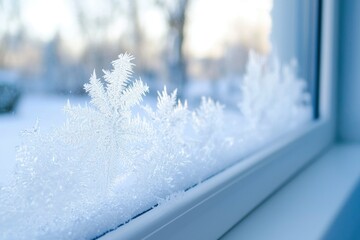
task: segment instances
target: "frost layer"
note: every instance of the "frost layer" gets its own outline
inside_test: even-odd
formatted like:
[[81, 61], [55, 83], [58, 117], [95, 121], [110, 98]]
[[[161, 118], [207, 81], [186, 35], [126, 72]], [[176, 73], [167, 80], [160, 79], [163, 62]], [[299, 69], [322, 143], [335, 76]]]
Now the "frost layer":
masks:
[[132, 80], [132, 56], [123, 53], [112, 64], [114, 68], [110, 71], [104, 71], [103, 79], [98, 79], [94, 71], [85, 89], [91, 97], [90, 106], [74, 106], [69, 103], [65, 107], [67, 119], [63, 125], [50, 132], [41, 132], [38, 124], [32, 129], [24, 132], [24, 142], [18, 150], [16, 169], [13, 182], [0, 190], [0, 239], [88, 239], [96, 237], [169, 198], [172, 194], [181, 192], [229, 166], [261, 145], [294, 128], [311, 120], [311, 108], [305, 82], [297, 78], [293, 66], [281, 66], [277, 60], [269, 61], [251, 53], [245, 77], [241, 85], [242, 100], [238, 104], [239, 108], [235, 111], [225, 110], [225, 106], [208, 98], [203, 98], [199, 107], [189, 111], [186, 102], [177, 101], [176, 92], [168, 93], [166, 89], [158, 93], [156, 109], [142, 104], [143, 97], [148, 91], [148, 87], [140, 80]]

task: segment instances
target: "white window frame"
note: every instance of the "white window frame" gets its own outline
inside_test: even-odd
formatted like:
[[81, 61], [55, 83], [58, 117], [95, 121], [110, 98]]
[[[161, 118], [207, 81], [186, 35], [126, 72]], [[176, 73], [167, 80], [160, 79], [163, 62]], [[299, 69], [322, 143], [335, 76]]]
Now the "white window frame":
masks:
[[336, 71], [334, 66], [336, 57], [335, 27], [336, 23], [336, 0], [328, 0], [322, 2], [320, 73], [319, 112], [319, 119], [310, 124], [299, 129], [272, 143], [227, 169], [212, 177], [195, 187], [188, 190], [183, 196], [174, 199], [141, 215], [122, 226], [104, 235], [100, 239], [216, 239], [220, 237], [284, 184], [323, 151], [334, 143], [335, 135], [335, 91], [335, 83]]

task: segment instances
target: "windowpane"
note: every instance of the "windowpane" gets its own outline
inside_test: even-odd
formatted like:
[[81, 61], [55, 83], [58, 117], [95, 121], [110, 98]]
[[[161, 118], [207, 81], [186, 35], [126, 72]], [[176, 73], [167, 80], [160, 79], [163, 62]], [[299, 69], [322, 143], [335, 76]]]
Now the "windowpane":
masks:
[[229, 167], [260, 148], [294, 129], [309, 123], [317, 113], [320, 1], [250, 0], [168, 0], [90, 1], [0, 0], [0, 29], [0, 213], [0, 230], [6, 238], [46, 238], [63, 235], [72, 238], [94, 238], [118, 226], [155, 206], [182, 195], [188, 189]]

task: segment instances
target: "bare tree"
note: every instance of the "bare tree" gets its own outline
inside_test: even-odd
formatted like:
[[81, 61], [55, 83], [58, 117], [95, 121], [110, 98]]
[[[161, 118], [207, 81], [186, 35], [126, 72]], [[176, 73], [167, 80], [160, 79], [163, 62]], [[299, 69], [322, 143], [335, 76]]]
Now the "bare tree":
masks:
[[138, 8], [139, 8], [137, 0], [129, 0], [130, 12], [130, 17], [132, 24], [132, 32], [134, 43], [134, 54], [136, 57], [141, 55], [143, 42], [143, 36], [140, 21]]
[[123, 11], [123, 5], [121, 1], [117, 0], [110, 0], [101, 2], [102, 5], [107, 6], [108, 11], [94, 15], [93, 12], [89, 11], [88, 4], [87, 0], [77, 1], [73, 1], [76, 16], [79, 29], [86, 47], [85, 60], [89, 62], [92, 66], [105, 67], [104, 64], [108, 62], [110, 58], [114, 58], [115, 52], [112, 52], [112, 55], [108, 56], [109, 53], [108, 48], [110, 47], [107, 41], [106, 36], [109, 32], [111, 27], [115, 20]]
[[185, 59], [184, 50], [185, 28], [187, 11], [189, 4], [189, 0], [156, 0], [156, 3], [164, 9], [166, 16], [167, 23], [169, 28], [169, 45], [167, 53], [167, 59], [169, 66], [168, 66], [171, 78], [175, 83], [178, 89], [179, 96], [183, 95], [184, 88], [187, 82], [186, 62]]
[[18, 47], [22, 43], [24, 35], [23, 22], [22, 24], [21, 14], [20, 1], [18, 0], [9, 1], [4, 0], [0, 0], [0, 13], [4, 18], [5, 21], [3, 26], [7, 26], [0, 32], [0, 65], [4, 65], [9, 53]]

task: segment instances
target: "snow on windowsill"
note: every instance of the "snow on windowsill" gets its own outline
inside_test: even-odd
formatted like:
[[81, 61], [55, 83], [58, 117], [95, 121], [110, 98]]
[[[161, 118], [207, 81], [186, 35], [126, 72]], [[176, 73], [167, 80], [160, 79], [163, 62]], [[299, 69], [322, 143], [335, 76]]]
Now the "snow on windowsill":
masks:
[[[131, 80], [132, 69], [131, 56], [127, 54], [122, 54], [113, 63], [113, 70], [104, 72], [103, 80], [98, 79], [94, 71], [89, 83], [84, 86], [92, 101], [86, 106], [74, 106], [69, 102], [65, 107], [66, 121], [61, 125], [45, 132], [37, 123], [33, 128], [23, 132], [22, 141], [16, 156], [15, 172], [11, 182], [0, 189], [0, 238], [5, 239], [49, 239], [56, 238], [75, 239], [94, 238], [114, 228], [158, 204], [165, 202], [174, 195], [180, 195], [188, 188], [197, 184], [234, 163], [260, 146], [302, 124], [311, 121], [311, 108], [305, 82], [296, 77], [294, 65], [281, 66], [277, 60], [270, 61], [251, 53], [246, 75], [241, 86], [241, 99], [238, 110], [229, 110], [223, 105], [208, 98], [203, 98], [199, 107], [193, 110], [189, 109], [186, 102], [177, 101], [176, 92], [168, 93], [166, 89], [159, 93], [156, 109], [142, 104], [143, 97], [148, 91], [148, 87], [140, 80]], [[134, 113], [134, 108], [139, 109]]]

